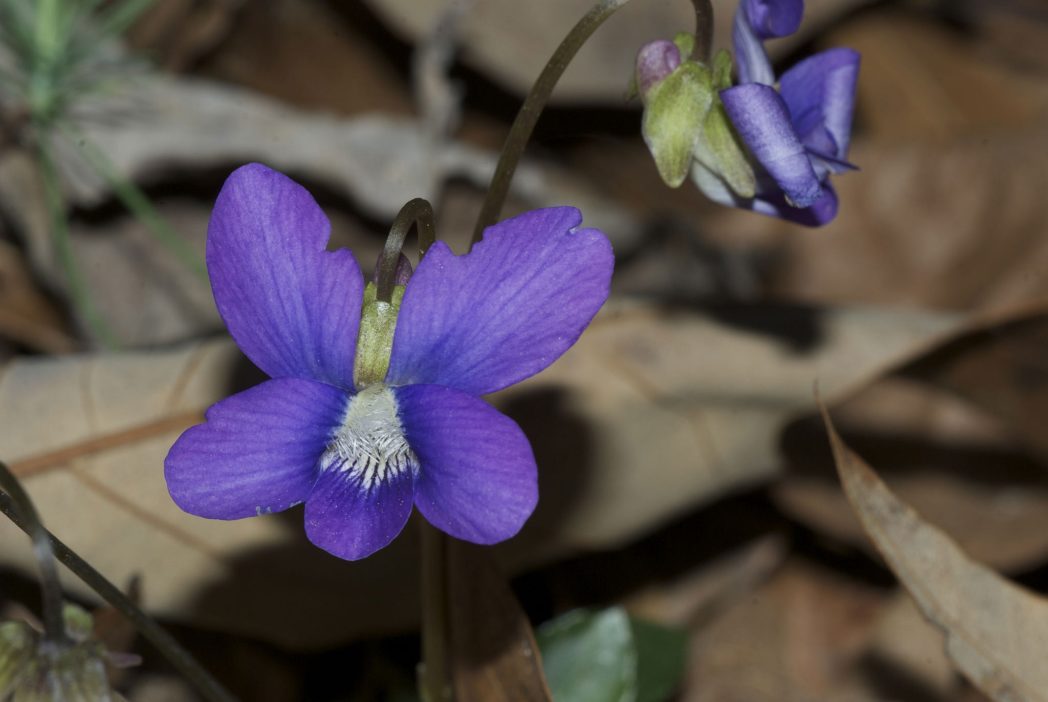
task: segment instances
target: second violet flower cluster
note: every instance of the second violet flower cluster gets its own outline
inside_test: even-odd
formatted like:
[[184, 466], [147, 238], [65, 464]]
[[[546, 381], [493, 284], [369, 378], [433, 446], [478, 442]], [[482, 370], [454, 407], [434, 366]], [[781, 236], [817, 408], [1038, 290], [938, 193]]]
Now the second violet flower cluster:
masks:
[[680, 34], [674, 41], [660, 40], [645, 45], [638, 54], [636, 70], [637, 87], [645, 106], [643, 132], [663, 180], [675, 188], [690, 174], [697, 186], [714, 201], [811, 226], [821, 226], [836, 217], [837, 199], [828, 175], [855, 168], [846, 161], [860, 57], [850, 48], [833, 48], [803, 59], [776, 79], [762, 42], [792, 34], [799, 28], [804, 9], [803, 0], [742, 0], [735, 15], [733, 34], [738, 83], [731, 84], [732, 59], [726, 51], [719, 52], [708, 65], [691, 58], [694, 40], [690, 35]]

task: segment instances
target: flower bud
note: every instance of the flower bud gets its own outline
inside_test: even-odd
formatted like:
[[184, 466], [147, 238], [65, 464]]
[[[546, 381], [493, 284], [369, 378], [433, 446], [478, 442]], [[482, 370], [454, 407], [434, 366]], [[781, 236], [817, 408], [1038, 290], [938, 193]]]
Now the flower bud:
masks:
[[102, 643], [91, 637], [92, 619], [90, 614], [73, 605], [67, 605], [63, 611], [68, 640], [57, 642], [47, 639], [23, 622], [5, 622], [0, 625], [0, 699], [7, 699], [9, 694], [21, 702], [108, 702], [114, 698], [106, 675], [105, 662], [108, 656]]
[[[393, 285], [407, 285], [414, 270], [411, 266], [411, 260], [402, 253], [397, 255], [397, 266], [393, 272]], [[382, 254], [380, 253], [376, 262], [375, 260], [375, 272], [371, 274], [371, 282], [378, 286], [378, 275], [382, 268]]]
[[695, 145], [715, 96], [710, 72], [705, 66], [693, 61], [685, 61], [660, 81], [650, 87], [645, 97], [645, 107], [642, 124], [642, 134], [655, 160], [660, 175], [669, 187], [678, 187], [689, 174]]
[[636, 83], [638, 91], [642, 99], [647, 103], [647, 96], [652, 87], [670, 75], [681, 64], [681, 53], [676, 44], [667, 40], [656, 40], [647, 44], [639, 51], [636, 62]]
[[28, 673], [35, 652], [37, 635], [30, 627], [22, 622], [11, 621], [0, 623], [0, 699], [6, 699], [8, 694], [17, 688]]

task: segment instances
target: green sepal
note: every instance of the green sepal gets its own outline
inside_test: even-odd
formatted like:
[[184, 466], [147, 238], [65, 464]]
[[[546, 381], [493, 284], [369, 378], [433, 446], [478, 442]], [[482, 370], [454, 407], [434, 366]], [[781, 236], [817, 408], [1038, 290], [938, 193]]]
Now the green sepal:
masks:
[[680, 52], [682, 62], [687, 62], [694, 52], [695, 40], [694, 35], [686, 32], [681, 32], [674, 35], [673, 42], [677, 47]]
[[354, 384], [358, 390], [374, 383], [384, 381], [389, 368], [396, 322], [405, 289], [403, 285], [396, 285], [390, 302], [377, 301], [377, 286], [370, 281], [365, 288], [354, 365]]
[[[57, 643], [44, 640], [25, 623], [10, 621], [0, 624], [0, 699], [13, 699], [19, 702], [112, 702], [113, 698], [106, 673], [104, 648], [101, 643], [93, 639]], [[75, 612], [66, 608], [67, 624], [72, 614], [75, 632], [67, 632], [74, 636], [83, 633], [82, 626], [91, 616], [77, 607]]]
[[671, 187], [679, 187], [689, 173], [694, 148], [714, 98], [710, 71], [704, 66], [692, 61], [684, 61], [678, 68], [648, 91], [642, 125], [642, 134], [655, 160], [658, 171], [665, 183]]
[[63, 618], [67, 635], [74, 641], [79, 642], [88, 640], [94, 634], [94, 621], [92, 615], [82, 608], [72, 603], [66, 602], [63, 605]]
[[5, 699], [30, 674], [39, 636], [25, 623], [16, 621], [0, 622], [0, 699]]
[[695, 159], [718, 176], [741, 198], [753, 198], [756, 191], [756, 183], [755, 174], [721, 101], [718, 97], [706, 116], [701, 136], [694, 149]]
[[715, 89], [719, 91], [730, 87], [732, 83], [731, 76], [733, 65], [731, 54], [726, 49], [720, 49], [713, 58], [711, 67], [712, 73], [712, 82]]

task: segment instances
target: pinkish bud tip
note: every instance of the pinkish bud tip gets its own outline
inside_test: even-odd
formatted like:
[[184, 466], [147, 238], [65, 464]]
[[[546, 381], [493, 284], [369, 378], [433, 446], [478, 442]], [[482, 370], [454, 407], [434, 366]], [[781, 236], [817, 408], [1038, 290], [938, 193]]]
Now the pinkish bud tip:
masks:
[[636, 64], [636, 76], [638, 89], [641, 96], [645, 96], [652, 87], [673, 72], [681, 64], [681, 57], [679, 49], [671, 40], [656, 40], [645, 45], [638, 53]]

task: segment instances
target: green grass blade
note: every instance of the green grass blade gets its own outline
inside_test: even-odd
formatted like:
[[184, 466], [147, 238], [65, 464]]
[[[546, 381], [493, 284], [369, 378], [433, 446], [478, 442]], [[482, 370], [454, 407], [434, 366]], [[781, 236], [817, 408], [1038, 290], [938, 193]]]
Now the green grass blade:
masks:
[[104, 348], [113, 349], [118, 347], [116, 338], [95, 305], [72, 251], [64, 200], [61, 190], [58, 174], [48, 146], [41, 140], [38, 144], [38, 153], [48, 209], [51, 219], [52, 237], [69, 286], [70, 297], [84, 320]]
[[157, 211], [143, 191], [132, 182], [119, 174], [114, 165], [102, 151], [82, 134], [69, 125], [61, 125], [62, 133], [77, 146], [87, 162], [107, 183], [117, 197], [132, 214], [143, 223], [162, 245], [166, 248], [186, 267], [206, 283], [208, 279], [206, 268], [202, 259]]

